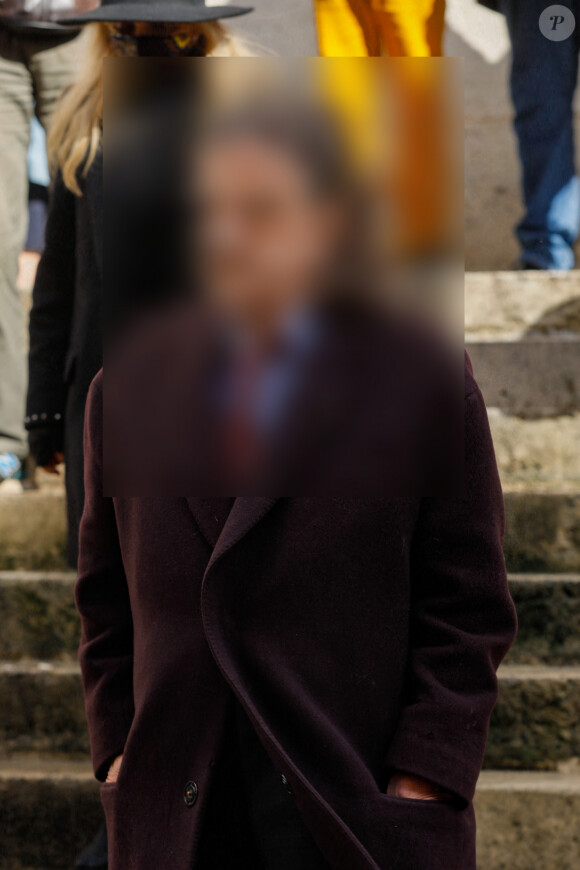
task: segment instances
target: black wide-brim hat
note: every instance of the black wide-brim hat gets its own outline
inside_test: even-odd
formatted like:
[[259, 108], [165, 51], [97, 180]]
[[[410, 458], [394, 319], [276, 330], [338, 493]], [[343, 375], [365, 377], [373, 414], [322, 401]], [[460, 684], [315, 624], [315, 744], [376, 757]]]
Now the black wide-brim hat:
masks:
[[80, 25], [92, 22], [138, 22], [161, 23], [197, 23], [242, 15], [253, 11], [252, 7], [242, 7], [230, 5], [207, 6], [203, 0], [103, 0], [98, 8], [78, 16], [62, 18], [59, 23]]

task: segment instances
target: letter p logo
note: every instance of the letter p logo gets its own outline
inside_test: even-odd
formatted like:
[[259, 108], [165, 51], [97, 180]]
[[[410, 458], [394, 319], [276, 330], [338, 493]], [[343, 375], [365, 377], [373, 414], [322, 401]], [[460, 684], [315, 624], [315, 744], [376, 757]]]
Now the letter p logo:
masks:
[[567, 7], [559, 4], [549, 6], [542, 12], [539, 18], [539, 28], [544, 37], [552, 41], [558, 42], [568, 39], [574, 31], [575, 27], [575, 18], [573, 12]]

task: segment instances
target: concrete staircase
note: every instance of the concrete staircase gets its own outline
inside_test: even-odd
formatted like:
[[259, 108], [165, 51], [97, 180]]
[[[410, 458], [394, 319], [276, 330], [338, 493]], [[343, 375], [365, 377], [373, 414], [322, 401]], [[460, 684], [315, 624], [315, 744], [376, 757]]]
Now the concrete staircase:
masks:
[[[505, 491], [507, 512], [506, 551], [512, 592], [519, 612], [519, 637], [500, 673], [500, 698], [493, 717], [485, 764], [476, 797], [479, 825], [478, 870], [576, 870], [580, 863], [580, 627], [580, 329], [578, 325], [578, 275], [559, 276], [536, 273], [468, 274], [466, 300], [467, 338], [476, 373], [486, 396]], [[0, 495], [0, 718], [0, 870], [71, 870], [76, 851], [91, 838], [101, 819], [97, 786], [92, 777], [76, 652], [79, 626], [72, 599], [74, 576], [64, 567], [64, 498], [61, 486], [49, 480], [36, 492]]]
[[487, 755], [476, 798], [479, 825], [478, 866], [483, 870], [538, 870], [549, 867], [571, 870], [580, 866], [580, 681], [580, 282], [578, 273], [502, 272], [468, 274], [466, 282], [466, 337], [476, 376], [485, 396], [505, 494], [507, 517], [505, 551], [519, 619], [519, 637], [500, 671], [500, 697], [492, 719]]
[[[72, 598], [74, 574], [48, 569], [43, 572], [0, 571], [0, 621], [2, 628], [0, 643], [0, 830], [0, 870], [72, 870], [75, 854], [95, 833], [101, 819], [98, 791], [88, 759], [88, 744], [76, 652], [78, 640], [78, 621]], [[4, 509], [7, 501], [15, 506], [32, 497], [27, 510], [43, 515], [46, 500], [27, 493], [21, 496], [0, 497]], [[46, 542], [49, 553], [58, 553], [59, 546], [53, 537], [55, 524], [50, 526]], [[51, 507], [55, 514], [63, 510], [63, 499], [52, 496]], [[41, 560], [50, 565], [46, 551]], [[59, 563], [55, 555], [52, 569]]]

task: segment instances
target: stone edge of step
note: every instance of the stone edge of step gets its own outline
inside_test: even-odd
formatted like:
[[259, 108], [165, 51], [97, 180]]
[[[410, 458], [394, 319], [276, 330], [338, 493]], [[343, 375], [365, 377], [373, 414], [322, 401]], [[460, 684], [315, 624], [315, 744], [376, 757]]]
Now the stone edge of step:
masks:
[[[4, 783], [52, 781], [64, 784], [71, 782], [94, 784], [95, 788], [99, 785], [94, 778], [90, 760], [81, 761], [57, 758], [18, 757], [9, 759], [0, 759], [0, 783]], [[480, 774], [476, 791], [481, 793], [497, 791], [510, 792], [568, 794], [580, 797], [580, 772], [485, 770]]]
[[[48, 570], [0, 570], [0, 586], [8, 586], [31, 583], [49, 584], [60, 583], [64, 585], [74, 585], [77, 574], [73, 571]], [[508, 579], [511, 584], [548, 585], [569, 584], [580, 585], [580, 573], [574, 572], [567, 573], [563, 572], [508, 572]]]
[[7, 587], [15, 585], [34, 584], [51, 584], [73, 585], [76, 580], [76, 575], [74, 571], [28, 570], [0, 570], [0, 587]]
[[477, 792], [481, 793], [498, 791], [509, 792], [564, 794], [573, 795], [580, 797], [580, 772], [538, 771], [532, 771], [494, 770], [483, 770], [477, 782]]
[[[580, 683], [580, 665], [506, 664], [499, 667], [498, 675], [500, 682], [505, 683], [511, 681], [515, 682], [534, 681], [568, 682]], [[13, 661], [0, 660], [0, 676], [13, 677], [29, 676], [34, 677], [47, 675], [58, 677], [76, 676], [80, 674], [80, 667], [76, 661], [40, 661], [32, 659], [24, 659]]]
[[22, 659], [20, 660], [0, 660], [0, 677], [20, 677], [24, 676], [35, 677], [49, 676], [52, 677], [61, 677], [76, 676], [80, 675], [80, 667], [78, 663], [74, 661], [53, 660], [49, 661], [30, 659]]
[[39, 758], [32, 756], [18, 756], [7, 759], [0, 759], [0, 782], [35, 781], [50, 780], [56, 782], [93, 782], [97, 785], [92, 769], [90, 760], [81, 761], [58, 757], [48, 758]]
[[[551, 479], [544, 481], [540, 480], [516, 482], [511, 480], [503, 486], [504, 498], [535, 497], [570, 498], [580, 501], [580, 490], [575, 480], [569, 486], [565, 481], [557, 479]], [[13, 507], [18, 502], [26, 502], [32, 500], [39, 502], [47, 501], [64, 503], [65, 499], [64, 491], [57, 490], [55, 491], [34, 491], [17, 493], [4, 496], [0, 496], [0, 513], [4, 513], [4, 508]], [[14, 570], [10, 571], [1, 570], [1, 574], [10, 573], [34, 573], [23, 569], [22, 571]], [[488, 414], [502, 413], [496, 407], [488, 407]], [[60, 571], [61, 574], [66, 572]]]
[[546, 332], [536, 327], [545, 314], [550, 314], [557, 308], [578, 298], [580, 271], [574, 270], [570, 272], [530, 270], [466, 271], [464, 280], [465, 292], [465, 324], [466, 338], [476, 341], [511, 342], [525, 340], [529, 335], [530, 327], [536, 338], [545, 333], [564, 340], [575, 332], [559, 329]]

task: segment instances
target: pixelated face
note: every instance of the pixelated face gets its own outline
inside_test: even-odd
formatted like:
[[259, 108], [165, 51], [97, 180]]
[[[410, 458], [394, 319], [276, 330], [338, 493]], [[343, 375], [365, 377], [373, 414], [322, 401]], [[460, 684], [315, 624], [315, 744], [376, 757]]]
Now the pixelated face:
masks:
[[135, 22], [106, 23], [110, 49], [117, 56], [166, 57], [190, 57], [205, 56], [209, 50], [207, 29], [198, 24], [182, 24]]
[[323, 276], [331, 266], [338, 244], [340, 220], [340, 209], [315, 193], [309, 173], [289, 148], [246, 135], [203, 145], [195, 164], [196, 225], [197, 237], [196, 251], [198, 271], [202, 279], [202, 285], [219, 307], [232, 314], [268, 315], [309, 303], [320, 292]]

